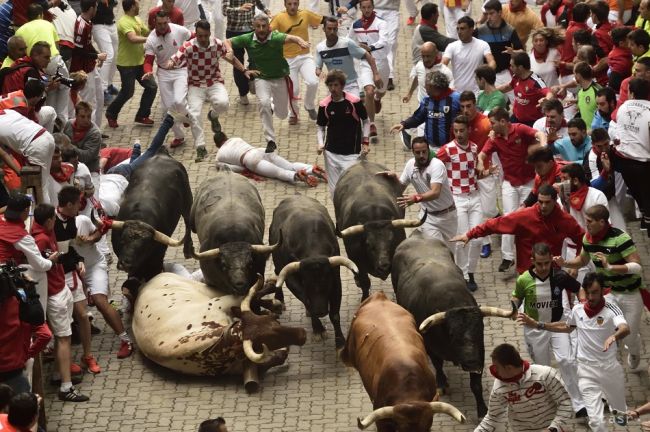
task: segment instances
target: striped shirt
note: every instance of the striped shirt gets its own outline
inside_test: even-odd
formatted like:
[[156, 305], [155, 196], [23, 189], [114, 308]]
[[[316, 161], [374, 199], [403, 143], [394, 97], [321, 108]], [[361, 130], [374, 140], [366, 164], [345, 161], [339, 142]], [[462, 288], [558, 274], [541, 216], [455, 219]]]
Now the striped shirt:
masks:
[[476, 165], [478, 149], [476, 144], [470, 142], [468, 148], [464, 149], [458, 145], [457, 141], [453, 140], [440, 148], [437, 153], [437, 158], [444, 162], [447, 170], [447, 175], [450, 182], [451, 191], [455, 195], [469, 194], [477, 191], [476, 177], [476, 173], [475, 169]]
[[626, 264], [625, 258], [637, 251], [636, 247], [631, 237], [625, 232], [617, 228], [611, 226], [604, 239], [595, 244], [588, 242], [586, 234], [583, 238], [583, 248], [589, 255], [591, 260], [596, 267], [597, 272], [603, 275], [607, 287], [611, 287], [612, 290], [618, 292], [633, 291], [644, 286], [641, 276], [636, 274], [620, 274], [604, 268], [601, 262], [595, 256], [596, 252], [601, 252], [605, 254], [610, 265]]
[[[248, 32], [253, 30], [252, 23], [255, 13], [255, 8], [263, 11], [267, 9], [267, 8], [261, 0], [257, 0], [253, 1], [249, 0], [224, 0], [222, 3], [222, 13], [227, 22], [226, 26], [226, 30], [230, 32]], [[248, 12], [240, 9], [243, 5], [248, 3], [254, 3], [255, 7], [252, 7]]]
[[554, 427], [559, 430], [566, 429], [567, 422], [572, 418], [574, 414], [570, 399], [560, 375], [556, 369], [542, 365], [531, 365], [522, 378], [516, 383], [510, 383], [495, 379], [492, 391], [490, 395], [488, 413], [473, 432], [490, 432], [503, 429], [503, 425], [508, 421], [511, 430], [519, 432], [532, 431], [538, 432], [549, 427]]

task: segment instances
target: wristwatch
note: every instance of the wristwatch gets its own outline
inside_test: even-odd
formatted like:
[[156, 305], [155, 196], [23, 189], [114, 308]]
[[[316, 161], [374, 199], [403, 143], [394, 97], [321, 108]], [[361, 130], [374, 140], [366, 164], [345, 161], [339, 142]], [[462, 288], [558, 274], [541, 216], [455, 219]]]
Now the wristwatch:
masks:
[[542, 330], [546, 329], [545, 328], [545, 323], [540, 321], [540, 322], [537, 323], [537, 329]]

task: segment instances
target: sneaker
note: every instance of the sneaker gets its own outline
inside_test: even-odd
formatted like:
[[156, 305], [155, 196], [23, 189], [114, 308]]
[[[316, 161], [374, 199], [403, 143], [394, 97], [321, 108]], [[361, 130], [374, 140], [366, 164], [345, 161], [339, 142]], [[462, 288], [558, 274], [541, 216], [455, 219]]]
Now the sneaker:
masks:
[[87, 370], [93, 374], [99, 374], [101, 371], [101, 369], [98, 365], [93, 355], [89, 355], [89, 356], [81, 358], [81, 362], [85, 367]]
[[375, 124], [374, 123], [370, 125], [370, 128], [369, 137], [376, 137], [377, 135], [377, 129]]
[[304, 182], [307, 186], [311, 187], [315, 187], [319, 184], [318, 179], [314, 176], [307, 174], [307, 173], [306, 169], [302, 169], [298, 171], [297, 171], [295, 176], [298, 181]]
[[249, 100], [247, 95], [243, 95], [245, 96], [239, 96], [239, 104], [244, 105], [249, 105]]
[[119, 127], [119, 126], [116, 119], [112, 118], [110, 118], [107, 114], [106, 117], [109, 128], [115, 128]]
[[134, 121], [136, 123], [146, 126], [152, 126], [154, 123], [154, 121], [148, 117], [136, 117]]
[[328, 179], [326, 171], [321, 167], [317, 165], [313, 165], [312, 170], [312, 174], [325, 182], [328, 182]]
[[200, 146], [196, 148], [196, 155], [195, 162], [201, 162], [207, 157], [208, 153], [205, 147], [204, 146]]
[[413, 16], [409, 16], [406, 22], [407, 27], [408, 26], [410, 26], [414, 25], [415, 21], [415, 17]]
[[133, 353], [134, 349], [132, 342], [122, 340], [121, 343], [119, 351], [118, 349], [117, 358], [119, 359], [123, 359], [128, 357]]
[[270, 153], [274, 152], [277, 148], [277, 146], [275, 142], [271, 140], [269, 141], [268, 141], [265, 153]]
[[118, 89], [113, 85], [112, 84], [107, 87], [107, 92], [112, 95], [115, 96], [119, 93], [119, 89]]
[[65, 392], [59, 391], [58, 396], [59, 400], [63, 401], [74, 402], [85, 402], [89, 400], [88, 396], [81, 394], [73, 385], [69, 390]]
[[308, 112], [310, 119], [314, 121], [317, 120], [317, 111], [314, 109], [307, 109], [306, 111]]
[[290, 116], [288, 120], [288, 124], [291, 125], [297, 125], [298, 123], [298, 117], [294, 116]]
[[132, 148], [131, 159], [132, 160], [134, 160], [141, 156], [142, 151], [141, 150], [141, 145], [139, 141], [139, 140], [135, 142]]
[[109, 106], [112, 102], [114, 100], [115, 96], [106, 91], [104, 91], [104, 106]]
[[213, 133], [221, 132], [222, 128], [218, 118], [218, 116], [214, 115], [212, 111], [208, 111], [207, 117], [211, 124], [211, 128]]
[[[80, 384], [83, 380], [83, 374], [79, 374], [77, 375], [72, 375], [71, 377], [71, 381], [73, 385], [75, 385]], [[51, 378], [50, 380], [50, 384], [54, 386], [60, 387], [62, 383], [61, 378], [55, 379], [56, 378]]]
[[411, 136], [406, 130], [402, 130], [400, 134], [400, 136], [404, 150], [406, 151], [410, 151], [411, 149], [411, 141], [412, 137]]
[[70, 373], [73, 375], [78, 375], [83, 373], [83, 371], [81, 367], [77, 364], [75, 363], [71, 363], [70, 369]]
[[628, 354], [627, 362], [630, 370], [634, 370], [638, 369], [640, 362], [640, 356], [638, 355]]
[[389, 91], [393, 91], [395, 88], [395, 86], [392, 78], [389, 78], [387, 86], [386, 90], [387, 89]]
[[91, 327], [90, 325], [91, 330], [91, 334], [93, 335], [97, 335], [101, 333], [102, 332], [100, 328], [96, 327], [91, 321]]
[[642, 217], [640, 220], [640, 230], [647, 231], [648, 229], [648, 222], [646, 222], [646, 219]]
[[491, 254], [492, 253], [491, 248], [491, 244], [484, 244], [481, 249], [480, 256], [482, 258], [488, 258]]
[[111, 265], [113, 262], [113, 257], [112, 253], [109, 252], [105, 254], [104, 255], [107, 265]]
[[468, 275], [469, 279], [466, 281], [467, 287], [467, 288], [470, 292], [474, 292], [478, 289], [478, 285], [476, 283], [474, 279], [474, 275], [473, 273], [469, 273]]
[[379, 114], [381, 112], [382, 104], [380, 99], [374, 98], [374, 100], [375, 114]]
[[170, 148], [175, 148], [183, 145], [185, 142], [184, 138], [175, 138], [170, 145]]
[[575, 413], [575, 418], [586, 418], [588, 415], [588, 413], [585, 407], [584, 407]]
[[514, 266], [514, 262], [511, 260], [503, 259], [498, 269], [499, 272], [505, 272], [509, 270], [510, 268]]

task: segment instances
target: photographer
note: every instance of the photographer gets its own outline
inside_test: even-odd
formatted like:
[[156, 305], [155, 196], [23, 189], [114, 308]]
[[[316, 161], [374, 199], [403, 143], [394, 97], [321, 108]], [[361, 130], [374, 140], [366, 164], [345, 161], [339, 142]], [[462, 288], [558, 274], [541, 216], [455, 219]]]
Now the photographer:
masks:
[[[24, 89], [27, 82], [30, 78], [44, 80], [45, 74], [44, 70], [47, 66], [50, 60], [51, 54], [50, 45], [46, 42], [37, 42], [29, 51], [29, 55], [18, 58], [8, 67], [3, 67], [0, 72], [1, 93], [6, 95], [11, 92]], [[50, 82], [46, 90], [54, 89], [59, 84], [55, 82]], [[19, 38], [17, 44], [23, 38]]]

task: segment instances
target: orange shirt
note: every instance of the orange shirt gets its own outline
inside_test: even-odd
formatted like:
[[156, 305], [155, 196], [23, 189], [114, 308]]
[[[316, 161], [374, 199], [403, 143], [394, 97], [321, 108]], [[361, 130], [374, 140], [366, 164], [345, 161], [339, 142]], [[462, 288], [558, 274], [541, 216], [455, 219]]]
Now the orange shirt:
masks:
[[9, 423], [7, 414], [0, 414], [0, 431], [5, 432], [20, 432], [20, 430], [14, 427]]
[[[608, 4], [611, 11], [618, 11], [618, 1], [616, 0], [608, 0]], [[625, 10], [629, 10], [633, 8], [633, 0], [624, 0], [624, 6]]]
[[473, 120], [471, 121], [469, 135], [469, 140], [477, 144], [479, 153], [480, 152], [488, 138], [488, 136], [491, 130], [491, 124], [487, 116], [481, 112], [477, 112], [477, 113]]

